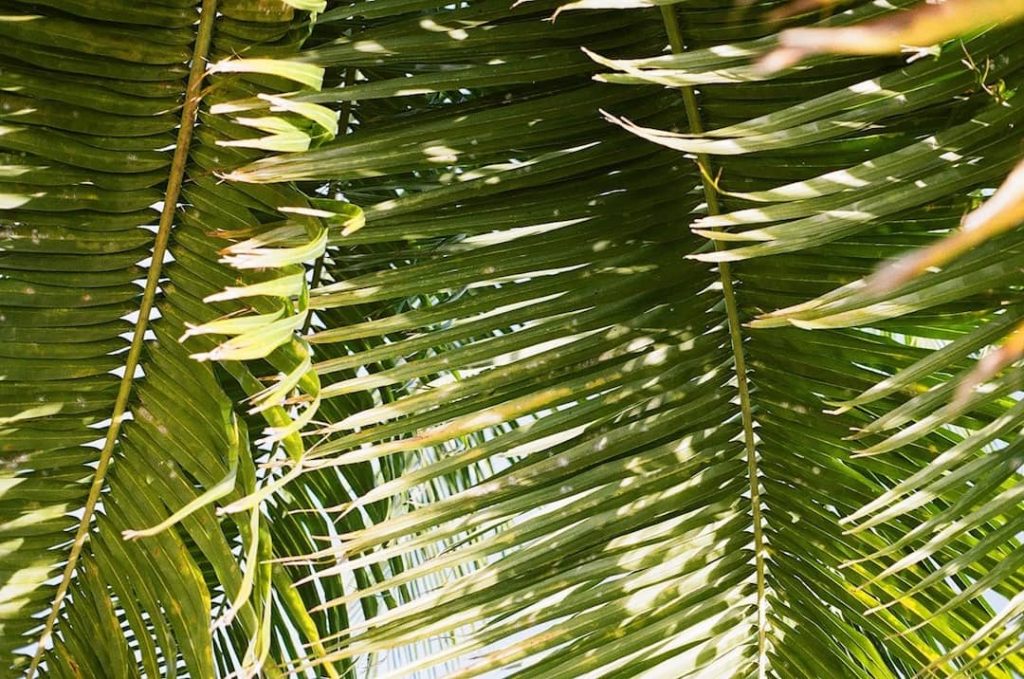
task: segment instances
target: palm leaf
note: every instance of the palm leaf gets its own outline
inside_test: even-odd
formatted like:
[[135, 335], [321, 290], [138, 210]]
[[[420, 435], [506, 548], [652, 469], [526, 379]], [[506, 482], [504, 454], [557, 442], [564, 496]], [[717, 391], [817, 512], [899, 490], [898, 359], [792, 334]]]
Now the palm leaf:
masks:
[[[953, 225], [973, 188], [989, 185], [1012, 164], [1015, 151], [1004, 143], [1014, 112], [981, 90], [958, 45], [906, 70], [899, 61], [867, 60], [800, 70], [769, 80], [747, 64], [772, 44], [766, 22], [734, 22], [733, 10], [684, 12], [694, 50], [684, 50], [673, 13], [562, 14], [548, 32], [547, 49], [571, 37], [621, 73], [599, 77], [613, 83], [706, 87], [679, 97], [654, 88], [612, 88], [551, 72], [546, 82], [529, 72], [465, 99], [454, 92], [420, 98], [443, 54], [455, 72], [520, 53], [550, 8], [534, 4], [512, 11], [465, 8], [388, 19], [383, 6], [358, 30], [308, 51], [306, 58], [333, 70], [358, 68], [367, 82], [342, 91], [337, 100], [357, 99], [358, 132], [312, 152], [259, 161], [232, 174], [238, 181], [335, 180], [364, 205], [368, 229], [333, 241], [325, 284], [311, 292], [313, 308], [334, 310], [394, 300], [392, 315], [359, 322], [351, 334], [330, 320], [316, 346], [380, 334], [385, 343], [318, 364], [329, 398], [376, 388], [407, 394], [320, 430], [333, 437], [310, 451], [326, 467], [429, 453], [417, 468], [367, 494], [365, 502], [406, 497], [410, 509], [311, 555], [328, 565], [323, 576], [405, 555], [411, 566], [392, 586], [438, 576], [447, 583], [341, 639], [329, 658], [350, 658], [455, 634], [451, 646], [402, 667], [402, 674], [470, 655], [466, 677], [505, 667], [527, 675], [754, 673], [787, 676], [904, 676], [941, 659], [944, 650], [961, 645], [968, 662], [998, 633], [974, 634], [993, 614], [986, 600], [954, 594], [992, 569], [1016, 543], [995, 544], [953, 580], [929, 576], [942, 562], [918, 561], [896, 573], [866, 556], [930, 521], [937, 510], [923, 504], [857, 539], [844, 538], [837, 521], [916, 472], [952, 434], [931, 429], [902, 445], [899, 462], [858, 461], [843, 438], [871, 413], [821, 414], [822, 401], [846, 401], [923, 358], [907, 325], [814, 337], [804, 331], [744, 330], [741, 321], [862, 276], [884, 255], [922, 241], [922, 230]], [[511, 466], [445, 500], [418, 506], [422, 484], [479, 460], [507, 458]], [[995, 78], [1014, 74], [1011, 31], [981, 34], [963, 45], [977, 64], [992, 58]], [[609, 110], [631, 133], [697, 156], [701, 170], [592, 122], [595, 109]], [[702, 236], [765, 243], [709, 251], [682, 228], [705, 210]], [[718, 262], [781, 253], [717, 271], [683, 262], [684, 255]], [[875, 5], [860, 5], [827, 21], [841, 26], [880, 14]], [[961, 314], [932, 312], [926, 329], [949, 317], [948, 335], [966, 330]], [[945, 555], [968, 553], [975, 538], [960, 532], [944, 544]], [[655, 53], [668, 37], [676, 54], [640, 59], [616, 56]], [[376, 272], [351, 275], [345, 264], [380, 261]], [[969, 502], [952, 483], [935, 503]], [[986, 585], [1011, 594], [1016, 570]], [[387, 582], [330, 603], [339, 606], [388, 587]], [[690, 116], [691, 132], [657, 132]], [[705, 515], [703, 542], [684, 527]], [[750, 198], [780, 205], [739, 212]], [[451, 568], [474, 563], [482, 570], [458, 578]], [[758, 223], [768, 228], [721, 231], [721, 225]], [[908, 590], [901, 607], [877, 606]], [[344, 517], [360, 509], [359, 501], [338, 507]], [[387, 92], [397, 97], [391, 109], [377, 102]], [[702, 176], [709, 199], [699, 206]]]
[[[194, 126], [208, 49], [214, 59], [240, 51], [296, 51], [307, 19], [284, 5], [268, 5], [255, 26], [245, 12], [207, 1], [199, 15], [191, 2], [134, 9], [120, 3], [74, 3], [52, 11], [15, 5], [2, 24], [16, 29], [5, 71], [5, 162], [5, 194], [9, 196], [3, 265], [5, 354], [4, 449], [9, 456], [5, 512], [6, 550], [2, 646], [5, 668], [24, 670], [29, 657], [11, 652], [28, 644], [33, 675], [41, 659], [48, 674], [58, 676], [214, 676], [214, 646], [219, 644], [218, 662], [258, 667], [269, 652], [280, 658], [296, 653], [295, 641], [270, 649], [270, 626], [285, 625], [304, 643], [318, 643], [319, 630], [300, 602], [268, 597], [272, 581], [290, 588], [290, 576], [281, 566], [256, 566], [273, 555], [273, 535], [255, 510], [218, 522], [212, 505], [253, 492], [259, 478], [249, 432], [260, 412], [272, 424], [286, 429], [291, 418], [281, 405], [286, 394], [266, 392], [249, 367], [237, 362], [215, 370], [188, 355], [207, 351], [233, 360], [238, 339], [222, 342], [205, 336], [178, 343], [221, 315], [246, 310], [234, 299], [259, 292], [249, 307], [265, 313], [243, 331], [249, 358], [267, 358], [279, 371], [301, 366], [302, 345], [269, 333], [267, 315], [290, 322], [291, 292], [269, 283], [300, 266], [266, 237], [259, 247], [228, 243], [218, 233], [240, 228], [263, 234], [281, 205], [305, 206], [305, 197], [293, 189], [241, 192], [211, 181], [214, 173], [257, 156], [225, 150], [225, 141], [253, 136], [202, 111]], [[213, 612], [231, 601], [236, 622], [211, 636]], [[209, 84], [222, 93], [250, 91], [239, 76], [217, 76]], [[175, 221], [168, 266], [149, 265], [145, 290], [136, 287], [142, 259], [161, 262]], [[249, 260], [222, 259], [223, 248], [258, 259], [259, 273], [237, 273], [227, 264], [245, 269]], [[297, 434], [272, 436], [298, 457], [304, 447]], [[285, 60], [258, 71], [294, 75]], [[180, 117], [174, 156], [165, 150]], [[249, 292], [217, 295], [232, 283]], [[248, 413], [238, 391], [260, 406]], [[163, 202], [158, 229], [151, 206]], [[300, 237], [320, 227], [307, 219]], [[285, 83], [276, 79], [260, 85], [268, 91]], [[212, 332], [239, 334], [220, 324]], [[124, 543], [121, 533], [142, 539]]]
[[[48, 674], [226, 676], [236, 671], [313, 676], [394, 675], [905, 677], [915, 675], [1010, 677], [1021, 672], [1017, 428], [1022, 417], [1014, 368], [964, 399], [949, 400], [980, 351], [1016, 325], [1017, 235], [1008, 231], [941, 269], [887, 290], [863, 283], [880, 261], [939, 238], [1012, 168], [1019, 155], [1018, 45], [1010, 25], [976, 32], [908, 65], [901, 56], [789, 59], [780, 74], [755, 63], [788, 39], [778, 23], [832, 30], [895, 20], [914, 3], [837, 2], [832, 15], [771, 2], [722, 7], [714, 3], [581, 0], [572, 4], [387, 0], [293, 10], [271, 0], [222, 3], [212, 28], [210, 72], [184, 175], [168, 169], [166, 154], [196, 30], [192, 2], [140, 10], [106, 2], [31, 9], [43, 18], [0, 24], [13, 43], [4, 74], [16, 113], [4, 120], [3, 202], [14, 210], [13, 250], [0, 258], [12, 380], [0, 388], [11, 481], [12, 597], [4, 611], [6, 654], [40, 636], [31, 615], [50, 610], [54, 644], [40, 646]], [[152, 245], [147, 206], [163, 198], [176, 218], [163, 282], [140, 297], [157, 302], [151, 339], [136, 351], [144, 380], [119, 380], [126, 313], [140, 308], [136, 266]], [[110, 430], [111, 471], [93, 476], [91, 441], [113, 409], [119, 383], [130, 420]], [[73, 530], [89, 537], [80, 559], [61, 550]], [[67, 598], [45, 585], [63, 564]], [[98, 511], [79, 515], [93, 477]], [[181, 205], [164, 191], [184, 176]]]

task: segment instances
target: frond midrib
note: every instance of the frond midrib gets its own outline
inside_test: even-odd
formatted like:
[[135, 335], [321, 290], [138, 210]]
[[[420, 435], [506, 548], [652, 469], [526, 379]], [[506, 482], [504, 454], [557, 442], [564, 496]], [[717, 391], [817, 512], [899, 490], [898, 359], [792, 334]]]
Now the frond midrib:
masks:
[[[734, 364], [748, 470], [757, 593], [757, 679], [764, 679], [767, 675], [767, 640], [766, 573], [764, 551], [763, 520], [761, 514], [756, 443], [753, 428], [753, 419], [743, 342], [742, 326], [739, 317], [730, 264], [722, 261], [718, 267]], [[716, 187], [712, 180], [710, 160], [706, 154], [696, 154], [696, 160], [709, 216], [721, 214]], [[682, 34], [673, 5], [662, 5], [660, 9], [672, 52], [678, 55], [686, 50]], [[698, 98], [692, 87], [683, 87], [679, 89], [683, 100], [689, 129], [694, 134], [704, 133]], [[723, 248], [723, 241], [714, 240], [715, 249]]]

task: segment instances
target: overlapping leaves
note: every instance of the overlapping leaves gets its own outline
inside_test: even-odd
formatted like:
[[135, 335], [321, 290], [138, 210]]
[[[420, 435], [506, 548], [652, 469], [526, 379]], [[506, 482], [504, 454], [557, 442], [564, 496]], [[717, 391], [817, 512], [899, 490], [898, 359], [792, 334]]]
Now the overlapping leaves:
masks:
[[[231, 175], [241, 181], [334, 179], [367, 210], [368, 229], [332, 242], [324, 283], [310, 293], [326, 327], [311, 338], [316, 346], [348, 348], [318, 364], [327, 399], [370, 390], [384, 396], [379, 406], [329, 423], [311, 454], [325, 467], [405, 458], [407, 471], [335, 511], [349, 517], [365, 504], [392, 498], [394, 516], [309, 556], [328, 580], [349, 569], [403, 556], [408, 569], [380, 585], [327, 603], [328, 609], [417, 580], [432, 583], [432, 592], [363, 625], [336, 643], [331, 659], [383, 653], [422, 640], [455, 636], [443, 649], [405, 664], [397, 675], [471, 656], [456, 677], [505, 668], [526, 676], [653, 675], [904, 676], [941, 661], [946, 650], [962, 651], [945, 671], [970, 663], [997, 677], [1021, 662], [1012, 652], [997, 661], [976, 651], [1013, 634], [982, 597], [958, 593], [972, 582], [1012, 596], [1019, 576], [1006, 568], [988, 576], [1016, 545], [1005, 529], [983, 552], [970, 532], [953, 533], [932, 557], [913, 560], [910, 536], [927, 534], [947, 504], [979, 500], [951, 483], [933, 504], [920, 503], [853, 539], [838, 521], [914, 475], [954, 433], [933, 428], [901, 446], [898, 461], [856, 459], [845, 435], [868, 423], [866, 405], [838, 417], [822, 413], [823, 402], [848, 401], [889, 373], [923, 375], [912, 335], [954, 336], [964, 325], [936, 329], [936, 318], [960, 319], [985, 298], [932, 298], [924, 332], [907, 323], [817, 335], [798, 330], [730, 330], [714, 271], [698, 263], [777, 255], [741, 263], [729, 276], [744, 317], [789, 306], [870, 272], [876, 261], [954, 224], [976, 188], [990, 185], [1011, 166], [1017, 106], [991, 97], [992, 81], [1012, 82], [1018, 66], [1012, 32], [988, 32], [911, 66], [885, 58], [803, 66], [776, 80], [757, 73], [751, 61], [772, 45], [771, 26], [728, 9], [681, 7], [688, 52], [652, 57], [668, 37], [657, 13], [561, 13], [554, 27], [533, 23], [552, 8], [532, 3], [510, 13], [487, 3], [417, 15], [381, 2], [331, 12], [348, 33], [319, 45], [304, 57], [329, 69], [355, 69], [363, 78], [354, 86], [314, 95], [306, 101], [356, 101], [357, 133], [306, 154], [260, 161]], [[701, 215], [700, 176], [684, 156], [660, 152], [596, 124], [595, 110], [604, 109], [631, 132], [679, 152], [730, 156], [702, 179], [724, 193], [725, 215]], [[653, 87], [613, 88], [569, 78], [555, 50], [564, 38], [618, 71], [598, 79]], [[431, 499], [429, 482], [483, 460], [496, 463], [495, 473], [446, 498]], [[699, 85], [703, 133], [689, 134], [679, 93], [658, 88]], [[849, 25], [891, 11], [875, 4], [856, 4], [827, 21]], [[536, 35], [546, 71], [511, 70]], [[689, 236], [690, 226], [729, 247], [713, 251]], [[456, 90], [444, 72], [464, 73], [476, 97]], [[740, 412], [737, 379], [751, 390], [750, 413]], [[753, 446], [744, 446], [744, 419], [752, 421]], [[738, 345], [750, 366], [735, 376]], [[602, 9], [608, 3], [577, 3], [567, 9]], [[965, 554], [956, 572], [942, 559]]]
[[[340, 623], [310, 617], [285, 568], [269, 563], [276, 552], [312, 548], [295, 529], [286, 544], [275, 547], [275, 532], [249, 494], [274, 482], [253, 465], [262, 448], [251, 443], [261, 413], [270, 424], [268, 442], [280, 441], [296, 459], [302, 452], [301, 417], [287, 412], [284, 401], [297, 386], [312, 394], [318, 388], [294, 331], [304, 322], [302, 263], [324, 247], [323, 227], [313, 218], [298, 216], [281, 226], [281, 207], [308, 208], [305, 196], [291, 188], [239, 191], [219, 183], [215, 176], [259, 155], [229, 150], [252, 135], [241, 125], [203, 113], [193, 136], [189, 110], [196, 100], [212, 34], [212, 57], [295, 52], [305, 35], [306, 17], [284, 4], [267, 5], [255, 18], [244, 9], [207, 2], [197, 28], [194, 2], [130, 8], [104, 3], [74, 3], [47, 11], [20, 5], [0, 22], [10, 39], [4, 71], [4, 212], [3, 274], [5, 510], [2, 656], [4, 673], [24, 672], [28, 657], [11, 653], [22, 646], [36, 656], [28, 670], [59, 676], [207, 676], [274, 671], [274, 664]], [[166, 276], [157, 282], [153, 262], [163, 251], [152, 249], [159, 202], [165, 202], [157, 243], [176, 221]], [[242, 78], [224, 75], [211, 80], [209, 98], [253, 91]], [[282, 375], [269, 388], [255, 376], [272, 364]], [[220, 521], [214, 514], [215, 502], [245, 511]], [[178, 190], [186, 164], [184, 211], [175, 218]], [[148, 306], [157, 296], [157, 318], [145, 336]], [[133, 323], [141, 351], [124, 351]], [[270, 95], [287, 83], [262, 81], [260, 89]], [[204, 356], [225, 361], [223, 371], [197, 361]], [[136, 284], [146, 266], [152, 280], [143, 291]], [[246, 60], [247, 67], [216, 70], [267, 73]], [[271, 634], [282, 623], [295, 638]], [[269, 363], [249, 366], [238, 361], [264, 358]], [[92, 446], [108, 433], [102, 452]], [[113, 455], [110, 475], [103, 460]]]
[[[1017, 373], [1000, 375], [965, 401], [949, 398], [977, 355], [1017, 321], [1018, 238], [1012, 232], [893, 292], [857, 283], [885, 258], [936, 239], [1002, 178], [1019, 155], [1018, 42], [1009, 28], [984, 31], [907, 65], [902, 58], [810, 59], [770, 76], [755, 64], [776, 45], [778, 3], [572, 2], [551, 22], [557, 3], [484, 0], [453, 6], [406, 0], [376, 0], [324, 8], [316, 23], [275, 3], [223, 2], [214, 35], [212, 68], [153, 332], [104, 497], [44, 666], [51, 674], [224, 676], [236, 670], [335, 676], [381, 668], [388, 675], [658, 676], [903, 677], [931, 668], [941, 675], [1011, 676], [1021, 671]], [[18, 457], [8, 485], [11, 580], [13, 649], [50, 598], [46, 587], [90, 475], [88, 443], [111, 411], [124, 315], [136, 306], [136, 265], [149, 249], [148, 206], [158, 199], [193, 27], [192, 2], [130, 12], [77, 3], [14, 27], [6, 66], [4, 205], [16, 211], [2, 272], [11, 371], [0, 422]], [[911, 0], [798, 10], [786, 23], [846, 26], [897, 16]], [[1011, 601], [996, 613], [992, 593]]]

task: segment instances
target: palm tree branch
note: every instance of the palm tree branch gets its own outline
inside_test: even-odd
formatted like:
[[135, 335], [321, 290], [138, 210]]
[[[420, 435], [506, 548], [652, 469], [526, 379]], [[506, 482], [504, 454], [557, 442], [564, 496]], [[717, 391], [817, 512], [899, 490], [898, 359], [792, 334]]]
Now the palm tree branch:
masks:
[[[753, 58], [774, 46], [775, 27], [723, 8], [685, 6], [686, 44], [671, 1], [581, 0], [568, 9], [670, 5], [631, 14], [567, 12], [551, 27], [549, 0], [508, 6], [501, 0], [435, 7], [422, 0], [374, 0], [339, 8], [302, 53], [305, 15], [253, 22], [280, 3], [223, 1], [211, 57], [249, 57], [210, 76], [186, 176], [146, 348], [134, 358], [146, 377], [131, 385], [103, 489], [84, 522], [66, 514], [69, 481], [31, 517], [65, 514], [46, 541], [86, 531], [44, 664], [51, 675], [174, 675], [181, 659], [192, 676], [227, 675], [245, 651], [245, 669], [349, 675], [389, 654], [417, 674], [441, 663], [458, 677], [502, 668], [547, 679], [599, 675], [841, 676], [857, 679], [910, 676], [923, 665], [1003, 679], [1024, 664], [1013, 642], [1019, 599], [997, 618], [982, 589], [1013, 599], [1019, 588], [1017, 441], [990, 451], [1020, 420], [1015, 370], [957, 411], [941, 407], [978, 350], [1017, 313], [1003, 291], [1024, 259], [1018, 237], [1010, 232], [907, 288], [897, 309], [847, 288], [752, 324], [741, 323], [857, 280], [887, 255], [930, 241], [960, 216], [967, 191], [983, 188], [1011, 159], [1018, 104], [986, 101], [988, 76], [1013, 76], [1019, 50], [1004, 31], [967, 39], [983, 81], [951, 52], [904, 69], [896, 60], [817, 58], [774, 80], [752, 71]], [[264, 94], [278, 79], [248, 72], [261, 57], [281, 55], [327, 69], [329, 87], [317, 93]], [[39, 418], [42, 426], [17, 435], [36, 450], [71, 438], [60, 418], [23, 396], [1, 413], [0, 425]], [[282, 317], [289, 327], [258, 342], [219, 343], [208, 336]], [[220, 264], [225, 251], [236, 259], [278, 257], [288, 264], [247, 275]], [[196, 16], [194, 3], [176, 33], [175, 63], [186, 64]], [[839, 24], [910, 5], [849, 2]], [[110, 339], [101, 334], [91, 376], [121, 366]], [[14, 373], [31, 384], [32, 342], [16, 335]], [[288, 458], [277, 444], [247, 446], [264, 421], [287, 435]], [[136, 242], [133, 264], [150, 252], [151, 232], [112, 243], [110, 261]], [[207, 634], [211, 610], [239, 603], [238, 623]], [[145, 179], [144, 207], [158, 200], [170, 153]], [[13, 499], [27, 497], [51, 479], [29, 464]], [[245, 125], [268, 109], [287, 112], [264, 138]], [[648, 87], [595, 85], [581, 44], [614, 73], [597, 80]], [[0, 283], [4, 292], [41, 278], [53, 265], [42, 257], [39, 269]], [[598, 107], [632, 118], [634, 136], [601, 122]], [[122, 542], [123, 529], [176, 523], [137, 543]], [[237, 482], [222, 520], [211, 502], [237, 470]], [[37, 579], [32, 601], [14, 610], [42, 611], [52, 593]], [[160, 148], [170, 148], [175, 115], [159, 114]], [[886, 456], [856, 457], [849, 430]], [[129, 270], [116, 314], [136, 309]], [[127, 373], [89, 415], [108, 415]], [[213, 367], [189, 359], [231, 350], [235, 359]], [[178, 103], [187, 80], [181, 67], [166, 85]], [[313, 128], [293, 115], [303, 105], [323, 132], [277, 135]], [[271, 407], [241, 412], [254, 395], [271, 392]], [[79, 506], [95, 472], [61, 468], [80, 477]], [[263, 151], [306, 142], [309, 151], [268, 156]], [[267, 233], [287, 247], [250, 252]], [[353, 114], [341, 140], [332, 114]], [[933, 355], [927, 338], [956, 341]], [[837, 520], [858, 519], [847, 536]], [[846, 406], [824, 417], [822, 403]], [[46, 560], [63, 554], [43, 543]], [[97, 628], [113, 640], [94, 644]]]
[[[742, 333], [730, 264], [723, 261], [718, 267], [729, 330], [730, 344], [733, 354], [749, 481], [757, 595], [757, 618], [758, 678], [762, 679], [766, 676], [768, 667], [767, 650], [767, 614], [764, 542], [760, 497], [760, 486], [750, 393]], [[699, 153], [695, 156], [707, 205], [707, 213], [712, 216], [722, 214], [718, 198], [718, 188], [713, 181], [713, 171], [710, 159], [706, 154]], [[660, 5], [660, 10], [673, 54], [682, 54], [686, 49], [674, 5]], [[679, 87], [683, 100], [690, 131], [696, 136], [704, 133], [698, 98], [692, 86]], [[720, 241], [714, 241], [716, 249], [723, 247]]]
[[139, 310], [110, 422], [80, 521], [59, 583], [38, 641], [34, 655], [27, 671], [27, 679], [31, 679], [35, 675], [53, 631], [62, 603], [73, 578], [80, 554], [88, 536], [93, 516], [115, 448], [135, 380], [135, 371], [138, 366], [150, 317], [157, 294], [162, 267], [176, 213], [206, 71], [206, 55], [210, 46], [216, 14], [217, 0], [203, 0], [191, 58], [191, 64], [176, 144], [168, 175], [168, 180], [152, 252], [152, 263], [148, 270], [145, 287], [139, 305]]

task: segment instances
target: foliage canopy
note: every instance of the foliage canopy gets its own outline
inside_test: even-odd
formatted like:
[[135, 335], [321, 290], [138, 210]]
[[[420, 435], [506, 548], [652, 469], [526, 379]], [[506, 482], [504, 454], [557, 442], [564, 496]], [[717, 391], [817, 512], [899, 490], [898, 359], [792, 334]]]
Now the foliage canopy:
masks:
[[61, 677], [418, 676], [883, 678], [923, 675], [1007, 678], [1024, 674], [1024, 589], [1021, 354], [1022, 171], [1013, 172], [996, 199], [972, 214], [1022, 157], [1022, 0], [951, 0], [921, 9], [912, 0], [723, 3], [712, 0], [465, 0], [364, 0], [326, 5], [316, 0], [0, 0], [0, 603], [0, 674]]

